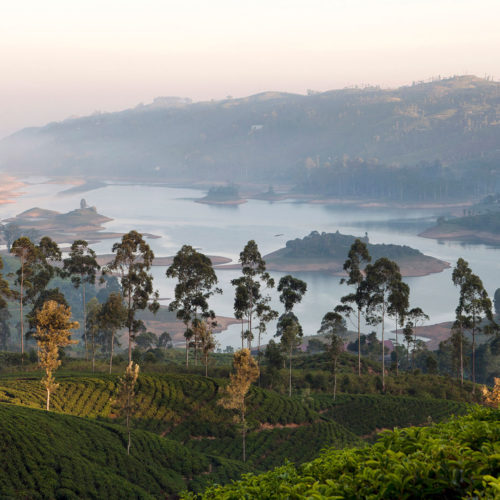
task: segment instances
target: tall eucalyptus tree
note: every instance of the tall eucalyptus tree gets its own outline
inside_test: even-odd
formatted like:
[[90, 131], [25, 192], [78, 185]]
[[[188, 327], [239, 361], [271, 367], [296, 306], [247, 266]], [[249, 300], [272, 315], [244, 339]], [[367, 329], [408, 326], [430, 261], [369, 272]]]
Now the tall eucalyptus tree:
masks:
[[369, 297], [367, 307], [367, 321], [373, 325], [381, 323], [382, 327], [382, 388], [385, 392], [385, 318], [388, 313], [395, 306], [392, 302], [395, 296], [395, 291], [400, 284], [401, 278], [399, 267], [395, 262], [383, 257], [377, 260], [374, 264], [369, 264], [366, 268], [365, 290]]
[[75, 240], [71, 246], [68, 258], [63, 260], [63, 269], [65, 276], [70, 277], [71, 281], [75, 288], [81, 287], [82, 291], [83, 313], [83, 319], [82, 324], [86, 358], [88, 358], [87, 321], [86, 320], [86, 283], [91, 284], [95, 284], [96, 279], [96, 275], [100, 267], [97, 261], [95, 251], [88, 247], [88, 242], [84, 240]]
[[343, 268], [349, 277], [341, 279], [340, 283], [356, 287], [354, 292], [341, 298], [342, 305], [338, 309], [344, 313], [349, 314], [356, 312], [357, 316], [358, 350], [358, 375], [361, 375], [361, 317], [362, 311], [366, 308], [368, 300], [368, 296], [366, 292], [366, 287], [363, 286], [364, 279], [362, 266], [368, 264], [371, 260], [366, 243], [356, 238], [349, 251], [348, 258], [344, 264]]
[[183, 245], [174, 258], [172, 263], [165, 273], [168, 278], [174, 278], [178, 280], [175, 290], [175, 300], [170, 303], [169, 309], [176, 312], [177, 318], [183, 321], [185, 325], [186, 351], [186, 366], [189, 366], [189, 342], [194, 335], [195, 354], [198, 346], [197, 330], [192, 326], [200, 317], [204, 319], [214, 319], [215, 315], [213, 311], [209, 309], [208, 299], [216, 293], [222, 293], [221, 289], [216, 287], [218, 280], [211, 261], [208, 257], [188, 245]]
[[147, 308], [154, 313], [159, 309], [158, 292], [153, 290], [153, 278], [149, 271], [153, 263], [154, 253], [144, 240], [141, 234], [134, 230], [123, 236], [120, 242], [115, 243], [112, 248], [115, 257], [103, 272], [119, 273], [123, 295], [127, 309], [127, 319], [125, 324], [128, 329], [128, 354], [129, 364], [132, 360], [132, 343], [135, 335], [142, 325], [142, 321], [136, 319], [136, 311], [143, 310]]
[[235, 288], [235, 316], [240, 319], [246, 318], [247, 324], [247, 336], [248, 346], [250, 349], [253, 336], [253, 328], [252, 324], [258, 305], [262, 300], [266, 301], [266, 296], [262, 295], [261, 286], [264, 285], [268, 288], [274, 288], [274, 280], [266, 270], [266, 264], [259, 251], [256, 242], [253, 240], [248, 241], [240, 255], [239, 261], [242, 267], [242, 276], [231, 281], [232, 284]]

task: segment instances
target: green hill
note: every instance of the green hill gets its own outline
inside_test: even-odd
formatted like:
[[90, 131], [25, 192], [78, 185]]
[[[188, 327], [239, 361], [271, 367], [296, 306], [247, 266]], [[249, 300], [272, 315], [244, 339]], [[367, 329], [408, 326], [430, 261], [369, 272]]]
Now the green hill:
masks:
[[244, 183], [258, 181], [296, 184], [299, 191], [317, 195], [386, 198], [399, 201], [434, 201], [489, 192], [498, 173], [500, 129], [498, 112], [500, 100], [499, 83], [471, 76], [460, 76], [395, 89], [353, 88], [303, 95], [269, 92], [239, 99], [197, 103], [183, 102], [174, 106], [148, 105], [116, 113], [105, 113], [23, 130], [0, 142], [0, 167], [24, 174], [117, 178], [142, 181], [202, 180]]
[[68, 499], [87, 498], [163, 498], [188, 488], [198, 489], [214, 481], [224, 482], [239, 475], [245, 468], [242, 464], [209, 457], [184, 447], [178, 442], [159, 437], [151, 433], [138, 430], [133, 431], [131, 455], [126, 454], [126, 430], [120, 426], [97, 421], [6, 404], [0, 404], [0, 462], [0, 490], [2, 498], [64, 498]]
[[[391, 500], [406, 498], [500, 498], [500, 410], [477, 409], [470, 415], [458, 418], [444, 424], [421, 428], [412, 427], [385, 433], [376, 444], [369, 447], [341, 451], [328, 450], [315, 460], [297, 467], [289, 464], [262, 475], [248, 475], [241, 481], [225, 486], [212, 488], [196, 498], [224, 500], [238, 499], [343, 498], [367, 498]], [[192, 494], [184, 498], [193, 498]]]
[[460, 415], [465, 413], [470, 409], [469, 405], [459, 402], [440, 399], [404, 397], [398, 397], [386, 395], [350, 395], [344, 394], [337, 397], [335, 402], [330, 397], [321, 395], [315, 397], [316, 407], [324, 417], [330, 418], [358, 436], [368, 440], [383, 430], [442, 421], [447, 419], [452, 415]]
[[[314, 459], [325, 448], [341, 449], [363, 446], [364, 442], [372, 440], [381, 429], [438, 422], [467, 410], [467, 405], [458, 401], [383, 395], [339, 394], [335, 402], [330, 394], [304, 394], [291, 398], [257, 387], [252, 388], [248, 397], [247, 464], [241, 462], [241, 430], [235, 422], [233, 413], [220, 407], [217, 402], [224, 381], [191, 374], [143, 374], [139, 377], [137, 396], [138, 409], [133, 421], [133, 450], [130, 458], [126, 457], [124, 428], [116, 423], [111, 404], [115, 396], [117, 376], [59, 373], [59, 387], [51, 398], [53, 413], [43, 412], [45, 393], [38, 376], [25, 372], [20, 376], [14, 373], [0, 377], [0, 438], [9, 443], [5, 449], [15, 457], [12, 467], [19, 469], [19, 473], [0, 477], [0, 490], [35, 498], [38, 490], [41, 497], [118, 497], [118, 491], [124, 490], [126, 496], [145, 497], [149, 494], [157, 498], [186, 489], [197, 491], [213, 482], [226, 483], [247, 471], [263, 472], [288, 460], [298, 464]], [[461, 400], [464, 394], [452, 392], [448, 396]], [[431, 378], [429, 384], [437, 385], [439, 380], [422, 375], [420, 379]], [[47, 464], [63, 464], [58, 468]]]

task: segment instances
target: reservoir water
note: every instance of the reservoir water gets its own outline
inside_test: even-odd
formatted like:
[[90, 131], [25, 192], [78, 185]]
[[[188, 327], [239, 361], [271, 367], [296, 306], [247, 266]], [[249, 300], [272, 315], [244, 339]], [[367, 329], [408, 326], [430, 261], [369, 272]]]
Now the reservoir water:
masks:
[[[69, 186], [36, 182], [25, 187], [22, 194], [14, 203], [0, 206], [0, 218], [5, 219], [35, 206], [65, 212], [78, 207], [82, 197], [91, 205], [95, 205], [100, 213], [114, 219], [105, 226], [108, 231], [125, 232], [134, 229], [161, 237], [147, 240], [157, 256], [174, 255], [183, 244], [189, 244], [207, 254], [225, 256], [237, 261], [239, 253], [249, 239], [254, 239], [263, 255], [283, 247], [287, 240], [303, 237], [313, 231], [336, 232], [361, 236], [367, 232], [371, 243], [392, 243], [406, 245], [419, 249], [424, 253], [447, 261], [453, 266], [460, 256], [467, 260], [473, 272], [479, 274], [491, 298], [500, 284], [499, 249], [482, 245], [465, 245], [458, 243], [442, 243], [416, 236], [441, 213], [437, 210], [410, 210], [379, 208], [357, 208], [305, 203], [290, 200], [275, 202], [252, 200], [238, 206], [215, 206], [196, 203], [192, 201], [203, 194], [198, 190], [145, 185], [112, 184], [84, 193], [58, 194]], [[320, 326], [322, 316], [340, 302], [340, 297], [349, 292], [349, 287], [339, 284], [340, 278], [321, 273], [293, 273], [308, 283], [308, 290], [302, 303], [296, 306], [295, 311], [303, 326], [305, 334], [314, 334]], [[451, 268], [440, 273], [418, 278], [405, 278], [411, 289], [411, 305], [421, 307], [430, 317], [429, 324], [452, 320], [459, 294], [451, 282]], [[233, 316], [233, 290], [229, 282], [240, 274], [237, 270], [219, 270], [218, 275], [223, 294], [212, 299], [211, 306], [218, 315]], [[172, 297], [175, 281], [165, 279], [165, 267], [153, 267], [155, 286], [163, 297]], [[230, 345], [237, 347], [240, 343], [240, 326], [234, 325], [217, 336], [221, 346]], [[92, 246], [97, 253], [110, 253], [114, 240], [105, 240]], [[274, 306], [282, 312], [275, 290], [271, 290]], [[266, 339], [271, 338], [275, 331], [271, 324]], [[277, 282], [283, 273], [272, 273]]]

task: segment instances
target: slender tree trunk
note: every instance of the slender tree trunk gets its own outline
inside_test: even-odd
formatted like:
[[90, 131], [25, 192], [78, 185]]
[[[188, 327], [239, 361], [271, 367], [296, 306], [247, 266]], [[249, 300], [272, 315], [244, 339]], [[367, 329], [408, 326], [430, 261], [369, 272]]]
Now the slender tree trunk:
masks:
[[[195, 329], [193, 329], [194, 335], [194, 365], [197, 366], [198, 362], [198, 345], [197, 328]], [[195, 311], [195, 324], [197, 324], [197, 315]]]
[[400, 375], [399, 374], [398, 359], [398, 317], [396, 313], [396, 347], [395, 351], [396, 355], [396, 376]]
[[259, 366], [259, 370], [258, 385], [260, 388], [261, 384], [261, 379], [260, 360], [260, 354], [261, 336], [261, 332], [259, 328], [258, 339], [257, 358], [257, 362]]
[[472, 336], [472, 380], [473, 384], [472, 393], [475, 394], [475, 384], [476, 380], [475, 373], [475, 320], [473, 321]]
[[128, 297], [128, 311], [129, 313], [128, 318], [129, 324], [128, 331], [129, 329], [128, 338], [128, 355], [129, 365], [131, 362], [131, 354], [132, 332], [132, 328], [131, 313], [132, 308], [131, 305], [131, 293], [129, 290]]
[[130, 455], [131, 438], [130, 425], [130, 394], [128, 394], [127, 397], [127, 408], [126, 423], [128, 435], [127, 454], [128, 455]]
[[112, 372], [113, 353], [114, 349], [114, 338], [115, 332], [116, 331], [112, 330], [111, 339], [111, 346], [110, 359], [109, 370], [109, 374], [113, 373]]
[[186, 338], [186, 368], [190, 367], [189, 366], [189, 340], [187, 336]]
[[460, 371], [461, 385], [463, 385], [464, 379], [463, 357], [463, 332], [461, 328], [460, 330], [461, 334], [460, 339]]
[[51, 389], [47, 388], [47, 392], [46, 405], [46, 411], [50, 411], [50, 390]]
[[21, 354], [22, 368], [24, 365], [24, 327], [23, 304], [23, 298], [24, 276], [24, 258], [25, 257], [21, 256], [21, 273], [20, 296], [20, 316], [21, 338]]
[[208, 377], [208, 352], [205, 356], [205, 377]]
[[242, 454], [243, 462], [246, 462], [246, 427], [245, 414], [245, 410], [243, 407], [242, 414]]
[[95, 332], [94, 334], [93, 332], [91, 341], [92, 359], [92, 371], [94, 374], [95, 370]]
[[244, 321], [242, 317], [241, 324], [241, 349], [245, 348], [244, 347]]
[[360, 314], [361, 312], [359, 306], [358, 309], [358, 376], [362, 375], [361, 374], [361, 354], [360, 335]]
[[333, 399], [335, 402], [336, 398], [337, 378], [337, 373], [336, 369], [337, 363], [337, 357], [335, 357], [334, 364], [334, 388]]
[[382, 381], [383, 391], [385, 394], [385, 346], [384, 342], [385, 324], [385, 300], [383, 304], [382, 319]]
[[290, 348], [289, 359], [289, 397], [291, 397], [292, 393], [292, 348]]
[[83, 281], [83, 275], [82, 277], [82, 286], [83, 308], [83, 331], [84, 335], [85, 353], [86, 361], [88, 361], [88, 342], [87, 338], [86, 317], [86, 304], [85, 289], [85, 285]]
[[412, 359], [412, 370], [415, 370], [415, 352], [417, 339], [416, 338], [416, 324], [414, 330], [414, 334], [413, 340]]

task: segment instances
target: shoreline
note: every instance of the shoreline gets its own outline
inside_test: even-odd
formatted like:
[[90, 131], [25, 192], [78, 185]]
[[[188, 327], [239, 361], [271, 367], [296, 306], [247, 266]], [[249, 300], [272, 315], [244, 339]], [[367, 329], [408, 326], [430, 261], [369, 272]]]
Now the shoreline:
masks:
[[[171, 265], [175, 256], [160, 256], [154, 258], [153, 261], [152, 266], [167, 267]], [[232, 262], [232, 259], [225, 257], [220, 256], [206, 255], [211, 261], [214, 267], [214, 269], [218, 269], [217, 265], [218, 266]], [[109, 264], [115, 255], [111, 253], [112, 254], [102, 254], [96, 256], [97, 261], [101, 267]]]
[[[346, 277], [347, 275], [343, 269], [343, 262], [335, 261], [294, 263], [290, 262], [275, 262], [267, 260], [265, 255], [264, 258], [267, 271], [297, 273], [321, 272], [337, 277]], [[415, 266], [410, 263], [398, 263], [402, 277], [421, 277], [442, 272], [451, 267], [450, 263], [431, 257], [427, 258], [433, 259], [437, 262], [429, 262], [428, 266], [423, 265], [419, 267]], [[238, 270], [242, 268], [240, 264], [235, 263], [227, 265], [214, 265], [215, 270]]]
[[[294, 200], [305, 203], [344, 206], [350, 206], [358, 208], [383, 208], [406, 209], [456, 209], [472, 206], [476, 201], [472, 200], [436, 203], [425, 202], [421, 203], [411, 203], [391, 202], [376, 200], [367, 200], [323, 197], [317, 195], [313, 195], [279, 191], [271, 198], [265, 198], [263, 191], [270, 183], [247, 182], [238, 184], [245, 193], [245, 198], [238, 200], [220, 201], [199, 199], [194, 202], [217, 205], [236, 205], [245, 203], [250, 199], [262, 200], [271, 202], [275, 201]], [[125, 183], [129, 185], [140, 185], [164, 187], [175, 189], [183, 188], [204, 191], [210, 186], [219, 185], [219, 181], [197, 183], [195, 180], [185, 179], [159, 180], [155, 178], [139, 180], [132, 178], [113, 178], [105, 177], [92, 179], [89, 184], [98, 183]], [[88, 182], [81, 177], [61, 177], [53, 176], [47, 183], [56, 183], [67, 184], [78, 187]], [[292, 189], [294, 185], [282, 184], [277, 189]]]
[[[153, 319], [147, 319], [143, 320], [147, 330], [159, 335], [165, 331], [171, 334], [173, 341], [180, 342], [184, 345], [185, 341], [184, 333], [186, 328], [183, 322], [179, 320], [171, 321], [157, 321]], [[216, 316], [217, 326], [212, 330], [216, 334], [221, 333], [227, 330], [229, 326], [240, 323], [240, 321], [235, 318], [222, 316]]]
[[202, 198], [193, 200], [197, 203], [205, 204], [210, 205], [238, 205], [243, 204], [248, 202], [249, 201], [245, 199], [231, 200], [218, 201], [216, 200], [209, 200]]
[[493, 233], [475, 230], [459, 229], [451, 231], [438, 230], [440, 228], [436, 227], [425, 230], [417, 236], [424, 238], [447, 241], [455, 241], [473, 244], [480, 244], [500, 246], [500, 235]]

